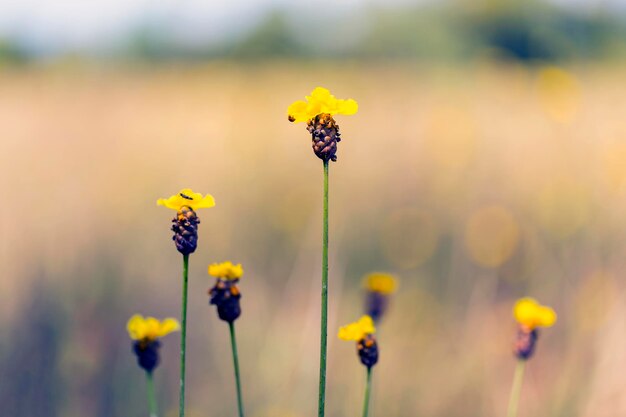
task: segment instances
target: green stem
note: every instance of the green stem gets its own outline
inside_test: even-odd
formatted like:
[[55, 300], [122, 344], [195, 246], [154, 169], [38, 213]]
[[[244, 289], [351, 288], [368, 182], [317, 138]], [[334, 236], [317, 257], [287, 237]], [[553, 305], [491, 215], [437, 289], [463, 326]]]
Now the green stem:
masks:
[[237, 395], [238, 408], [239, 412], [239, 417], [244, 417], [241, 383], [238, 357], [238, 352], [236, 340], [234, 322], [229, 322], [231, 344], [235, 376]]
[[517, 364], [514, 376], [513, 384], [510, 397], [508, 409], [507, 417], [517, 417], [518, 407], [521, 391], [524, 374], [526, 360], [519, 359]]
[[372, 369], [373, 368], [369, 367], [367, 369], [366, 386], [364, 403], [363, 410], [363, 417], [368, 417], [369, 411], [369, 403], [371, 387]]
[[319, 398], [318, 405], [318, 417], [323, 417], [325, 412], [326, 367], [327, 353], [327, 321], [328, 299], [328, 200], [329, 178], [329, 162], [325, 159], [323, 163], [324, 169], [324, 184], [323, 207], [323, 240], [322, 263], [322, 280], [321, 303], [320, 358]]
[[150, 417], [157, 417], [157, 404], [155, 394], [153, 375], [152, 372], [146, 372], [147, 388], [147, 392], [149, 409]]
[[181, 338], [180, 361], [180, 383], [179, 406], [179, 417], [184, 417], [185, 413], [185, 365], [186, 343], [187, 306], [188, 280], [188, 271], [189, 255], [183, 255], [183, 279], [182, 300], [181, 323]]

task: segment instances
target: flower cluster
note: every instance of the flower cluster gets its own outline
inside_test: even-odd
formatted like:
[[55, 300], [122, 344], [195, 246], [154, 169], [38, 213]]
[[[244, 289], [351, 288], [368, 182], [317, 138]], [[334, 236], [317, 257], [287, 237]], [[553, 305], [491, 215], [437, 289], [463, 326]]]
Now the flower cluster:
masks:
[[240, 316], [241, 312], [240, 302], [241, 294], [237, 285], [243, 274], [243, 269], [241, 264], [234, 265], [229, 261], [212, 264], [208, 267], [208, 274], [216, 278], [216, 283], [209, 291], [211, 305], [216, 305], [219, 318], [227, 322], [232, 323]]
[[292, 122], [307, 122], [307, 129], [312, 137], [312, 147], [315, 154], [317, 156], [325, 162], [331, 161], [336, 161], [337, 143], [341, 140], [338, 126], [333, 117], [335, 115], [354, 115], [358, 110], [358, 105], [354, 99], [338, 99], [333, 96], [328, 89], [321, 87], [317, 87], [312, 92], [310, 96], [306, 96], [306, 101], [300, 100], [293, 103], [287, 108], [288, 120]]
[[160, 339], [170, 333], [179, 330], [180, 326], [177, 320], [172, 318], [167, 318], [161, 321], [153, 317], [146, 317], [136, 314], [131, 317], [127, 324], [127, 330], [131, 339], [133, 340], [133, 350], [137, 357], [139, 366], [150, 374], [159, 363], [159, 357]]
[[517, 300], [513, 310], [513, 314], [518, 324], [517, 337], [514, 346], [514, 353], [520, 360], [527, 360], [533, 355], [539, 334], [538, 327], [550, 327], [555, 324], [557, 317], [555, 311], [549, 307], [540, 305], [537, 301], [528, 297]]
[[339, 329], [338, 336], [341, 340], [357, 342], [357, 350], [361, 363], [368, 368], [373, 367], [378, 361], [379, 354], [377, 342], [373, 334], [376, 332], [374, 323], [371, 317], [366, 315], [362, 317], [357, 321], [344, 326]]

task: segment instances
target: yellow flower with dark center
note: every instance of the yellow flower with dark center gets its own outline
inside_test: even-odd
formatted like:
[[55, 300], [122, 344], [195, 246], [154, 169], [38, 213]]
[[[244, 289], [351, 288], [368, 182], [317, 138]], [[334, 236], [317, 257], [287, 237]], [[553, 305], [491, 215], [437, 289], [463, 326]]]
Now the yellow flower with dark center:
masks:
[[166, 199], [161, 198], [157, 200], [157, 205], [161, 205], [167, 208], [179, 211], [182, 207], [188, 207], [194, 210], [201, 208], [209, 208], [215, 206], [215, 201], [212, 195], [208, 194], [202, 197], [202, 194], [194, 192], [190, 189], [187, 188], [182, 190], [177, 195], [173, 195]]
[[136, 314], [130, 318], [127, 324], [127, 328], [130, 338], [137, 341], [146, 341], [151, 342], [163, 337], [172, 332], [179, 330], [180, 326], [177, 320], [173, 318], [167, 318], [161, 321], [153, 317], [144, 317], [138, 314]]
[[369, 274], [365, 276], [364, 281], [364, 285], [367, 291], [380, 293], [381, 294], [388, 295], [394, 293], [396, 290], [398, 285], [397, 280], [393, 275], [386, 273], [378, 272], [374, 272]]
[[367, 336], [372, 334], [376, 331], [373, 320], [370, 316], [364, 315], [356, 322], [351, 323], [340, 328], [338, 333], [338, 337], [343, 340], [348, 341], [359, 341], [363, 339]]
[[306, 96], [306, 101], [300, 100], [293, 103], [289, 106], [287, 111], [289, 120], [293, 122], [307, 122], [321, 114], [328, 114], [332, 116], [337, 114], [346, 115], [354, 115], [358, 110], [358, 105], [356, 101], [352, 99], [338, 99], [333, 96], [328, 89], [321, 87], [316, 87], [312, 92], [310, 96]]
[[225, 262], [209, 264], [208, 270], [208, 274], [217, 278], [228, 280], [240, 279], [243, 274], [243, 269], [241, 264], [234, 265], [230, 260]]
[[517, 301], [513, 310], [514, 316], [517, 322], [529, 330], [533, 330], [538, 327], [550, 327], [554, 325], [557, 319], [557, 315], [553, 309], [549, 307], [541, 305], [535, 300], [533, 298], [525, 297]]

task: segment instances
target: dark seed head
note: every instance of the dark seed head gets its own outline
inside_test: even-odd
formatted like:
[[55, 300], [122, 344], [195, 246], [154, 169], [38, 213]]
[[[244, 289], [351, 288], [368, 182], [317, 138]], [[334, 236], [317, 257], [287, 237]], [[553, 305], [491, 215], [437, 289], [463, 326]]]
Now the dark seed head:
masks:
[[373, 367], [378, 361], [379, 353], [377, 344], [376, 340], [374, 336], [370, 334], [364, 338], [357, 342], [357, 350], [360, 360], [362, 364], [369, 368]]
[[520, 325], [518, 328], [516, 340], [514, 344], [514, 353], [518, 359], [527, 360], [533, 355], [535, 350], [537, 340], [539, 335], [537, 329], [533, 329], [531, 330], [525, 327]]
[[218, 278], [214, 287], [209, 290], [210, 299], [209, 304], [216, 305], [219, 318], [224, 321], [231, 323], [235, 321], [241, 314], [241, 309], [240, 302], [241, 294], [237, 286], [239, 279], [225, 280]]
[[159, 362], [159, 354], [160, 342], [157, 340], [150, 341], [146, 340], [139, 340], [133, 342], [133, 350], [137, 357], [138, 364], [141, 368], [150, 373], [158, 366]]
[[186, 255], [193, 253], [197, 247], [198, 236], [197, 232], [200, 221], [195, 212], [191, 207], [183, 206], [177, 213], [176, 217], [172, 221], [173, 224], [171, 229], [174, 233], [173, 238], [177, 249], [181, 254]]
[[308, 122], [307, 129], [312, 134], [312, 147], [315, 154], [321, 159], [325, 161], [336, 161], [337, 144], [340, 140], [339, 128], [338, 126], [330, 114], [320, 114]]

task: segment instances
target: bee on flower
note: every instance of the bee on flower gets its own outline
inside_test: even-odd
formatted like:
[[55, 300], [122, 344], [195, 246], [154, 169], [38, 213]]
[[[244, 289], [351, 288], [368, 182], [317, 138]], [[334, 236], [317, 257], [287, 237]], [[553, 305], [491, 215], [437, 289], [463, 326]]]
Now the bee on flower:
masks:
[[365, 306], [365, 313], [372, 318], [374, 322], [378, 323], [386, 312], [388, 308], [390, 296], [397, 290], [398, 284], [398, 279], [389, 273], [375, 272], [365, 276], [363, 282], [366, 291]]
[[234, 265], [231, 261], [211, 264], [208, 268], [208, 274], [216, 278], [215, 284], [209, 291], [211, 305], [216, 305], [219, 318], [227, 322], [231, 323], [237, 319], [241, 313], [240, 300], [241, 294], [237, 285], [243, 274], [243, 269], [241, 264]]
[[373, 367], [378, 361], [379, 353], [376, 338], [373, 336], [376, 330], [372, 317], [366, 315], [363, 316], [357, 321], [341, 327], [338, 332], [338, 336], [341, 340], [350, 341], [355, 341], [357, 344], [357, 350], [361, 363], [369, 369]]
[[330, 160], [336, 161], [337, 143], [341, 140], [339, 131], [339, 127], [333, 117], [338, 114], [345, 115], [354, 115], [358, 110], [358, 105], [356, 101], [352, 99], [338, 99], [333, 96], [328, 89], [321, 87], [317, 87], [312, 92], [310, 96], [306, 96], [306, 101], [300, 100], [293, 103], [289, 106], [287, 112], [289, 121], [294, 122], [307, 122], [307, 129], [312, 136], [312, 147], [316, 156], [326, 162]]
[[177, 211], [176, 215], [172, 221], [173, 224], [171, 229], [174, 233], [173, 239], [177, 249], [182, 255], [188, 255], [194, 252], [197, 247], [198, 236], [197, 232], [200, 221], [195, 211], [200, 208], [209, 208], [215, 206], [215, 199], [209, 194], [203, 196], [199, 193], [195, 193], [190, 189], [183, 189], [177, 194], [173, 195], [166, 199], [161, 198], [157, 200], [157, 204]]
[[513, 311], [514, 317], [518, 324], [517, 336], [514, 346], [514, 353], [519, 360], [527, 360], [533, 355], [539, 334], [538, 327], [550, 327], [554, 325], [557, 319], [557, 315], [553, 309], [549, 307], [541, 305], [534, 299], [527, 297], [518, 300], [515, 305]]
[[127, 330], [133, 343], [133, 350], [137, 357], [138, 365], [148, 373], [152, 373], [159, 363], [159, 357], [160, 339], [168, 334], [179, 330], [180, 326], [177, 320], [173, 318], [167, 318], [161, 321], [153, 317], [146, 317], [136, 314], [131, 317], [127, 324]]

